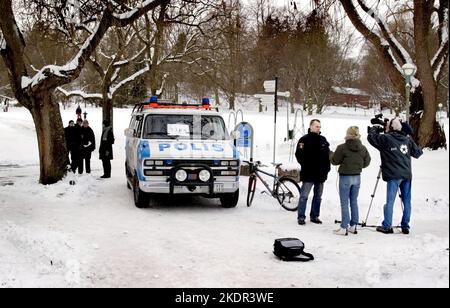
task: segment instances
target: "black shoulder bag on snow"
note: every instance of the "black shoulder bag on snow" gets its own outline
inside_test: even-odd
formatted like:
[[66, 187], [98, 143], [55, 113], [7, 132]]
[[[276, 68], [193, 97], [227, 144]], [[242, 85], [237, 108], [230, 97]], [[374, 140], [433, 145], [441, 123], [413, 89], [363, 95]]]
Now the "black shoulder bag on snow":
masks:
[[304, 252], [304, 243], [300, 240], [296, 238], [281, 238], [279, 239], [275, 239], [274, 245], [274, 249], [273, 253], [283, 261], [298, 261], [305, 262], [309, 261], [314, 260], [314, 256], [312, 254]]

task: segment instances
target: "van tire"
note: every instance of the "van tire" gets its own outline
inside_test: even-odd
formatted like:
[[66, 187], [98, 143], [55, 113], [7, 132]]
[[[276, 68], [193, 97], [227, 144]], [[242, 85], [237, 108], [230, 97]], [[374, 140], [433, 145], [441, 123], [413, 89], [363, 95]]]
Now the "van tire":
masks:
[[237, 206], [239, 199], [239, 188], [235, 193], [231, 193], [222, 195], [220, 198], [221, 206], [224, 208], [233, 208]]
[[136, 207], [139, 208], [148, 208], [149, 206], [149, 195], [141, 190], [139, 187], [139, 182], [137, 178], [135, 177], [133, 182], [134, 182], [133, 188], [134, 202]]

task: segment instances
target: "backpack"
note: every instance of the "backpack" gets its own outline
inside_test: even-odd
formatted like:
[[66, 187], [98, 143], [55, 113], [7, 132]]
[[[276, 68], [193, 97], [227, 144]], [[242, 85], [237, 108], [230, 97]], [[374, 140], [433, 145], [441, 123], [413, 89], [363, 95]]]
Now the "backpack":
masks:
[[298, 261], [305, 262], [309, 261], [314, 260], [314, 256], [312, 254], [304, 252], [304, 243], [300, 240], [296, 238], [281, 238], [279, 239], [275, 239], [274, 245], [274, 249], [273, 253], [279, 258], [283, 261]]

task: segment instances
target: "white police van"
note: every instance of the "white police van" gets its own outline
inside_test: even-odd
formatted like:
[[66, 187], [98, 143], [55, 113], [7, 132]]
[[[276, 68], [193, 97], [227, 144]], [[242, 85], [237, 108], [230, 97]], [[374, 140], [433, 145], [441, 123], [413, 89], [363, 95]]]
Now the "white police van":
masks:
[[180, 105], [158, 102], [156, 97], [151, 97], [150, 101], [135, 106], [129, 126], [125, 131], [126, 139], [126, 160], [125, 165], [127, 180], [127, 186], [133, 190], [135, 205], [140, 208], [149, 206], [152, 194], [180, 194], [199, 195], [211, 198], [219, 198], [223, 207], [229, 208], [237, 206], [239, 195], [239, 174], [240, 166], [239, 155], [228, 133], [223, 119], [218, 112], [210, 110], [209, 99], [203, 99], [201, 105]]

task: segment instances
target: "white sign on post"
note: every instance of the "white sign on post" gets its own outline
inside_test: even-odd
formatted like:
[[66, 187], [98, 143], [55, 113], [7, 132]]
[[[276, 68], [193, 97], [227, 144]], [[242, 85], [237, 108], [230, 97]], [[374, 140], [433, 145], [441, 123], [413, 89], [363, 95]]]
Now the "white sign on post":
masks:
[[268, 81], [264, 81], [263, 85], [264, 87], [265, 92], [275, 92], [275, 80], [266, 80]]
[[284, 91], [286, 92], [278, 92], [277, 95], [280, 96], [289, 98], [290, 96], [290, 92], [288, 91]]

